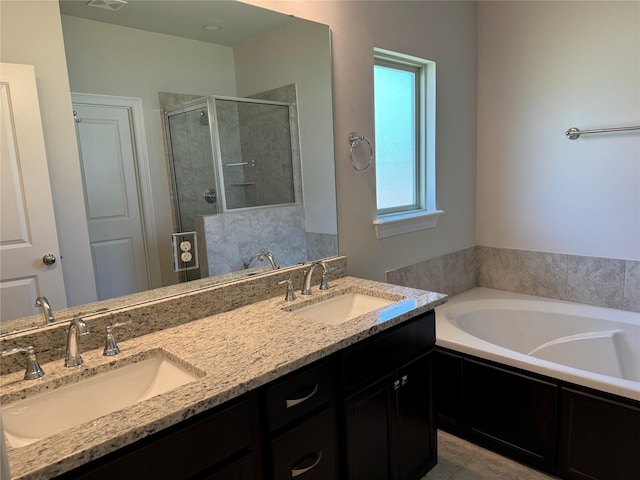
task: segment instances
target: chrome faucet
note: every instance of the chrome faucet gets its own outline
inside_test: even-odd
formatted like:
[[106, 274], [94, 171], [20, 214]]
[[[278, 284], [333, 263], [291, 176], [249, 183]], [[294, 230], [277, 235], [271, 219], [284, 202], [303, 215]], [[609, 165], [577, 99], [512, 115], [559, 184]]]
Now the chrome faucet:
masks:
[[314, 269], [316, 265], [320, 265], [322, 268], [322, 277], [319, 289], [322, 290], [328, 290], [329, 288], [327, 276], [329, 269], [326, 263], [322, 261], [313, 261], [309, 267], [303, 270], [304, 278], [303, 286], [300, 294], [307, 295], [312, 294], [311, 288], [311, 284], [312, 274]]
[[42, 309], [44, 317], [44, 325], [55, 321], [55, 318], [52, 309], [48, 300], [45, 296], [40, 296], [36, 298], [34, 306]]
[[66, 352], [65, 367], [75, 367], [83, 364], [83, 360], [80, 354], [78, 340], [78, 336], [85, 336], [90, 334], [90, 330], [89, 327], [81, 317], [74, 317], [70, 322], [70, 324], [67, 335], [67, 347]]
[[273, 270], [281, 268], [276, 264], [273, 256], [270, 252], [266, 251], [260, 251], [243, 261], [243, 265], [244, 269], [248, 269], [252, 261], [257, 258], [259, 262], [260, 261], [264, 261], [265, 257], [269, 261]]

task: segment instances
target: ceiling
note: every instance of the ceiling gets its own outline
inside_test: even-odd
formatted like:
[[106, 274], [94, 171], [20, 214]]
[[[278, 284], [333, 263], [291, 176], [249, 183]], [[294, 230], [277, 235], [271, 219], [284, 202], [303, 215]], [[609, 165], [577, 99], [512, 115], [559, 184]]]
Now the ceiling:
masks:
[[[293, 17], [233, 0], [128, 0], [125, 5], [115, 11], [108, 6], [124, 3], [120, 0], [59, 0], [61, 14], [159, 33], [227, 46], [239, 45], [251, 37], [279, 27], [293, 20]], [[203, 29], [205, 25], [218, 25], [220, 30], [212, 31]], [[104, 4], [108, 8], [97, 8], [87, 5], [91, 3]]]

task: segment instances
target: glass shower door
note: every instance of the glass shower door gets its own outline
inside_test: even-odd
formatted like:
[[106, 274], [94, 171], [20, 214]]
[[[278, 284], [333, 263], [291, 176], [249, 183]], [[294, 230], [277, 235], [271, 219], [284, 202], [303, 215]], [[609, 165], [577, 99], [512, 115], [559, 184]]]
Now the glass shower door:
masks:
[[[179, 231], [184, 232], [196, 230], [195, 219], [197, 215], [209, 215], [218, 213], [216, 180], [207, 108], [205, 104], [182, 112], [169, 114], [167, 120], [172, 160], [171, 164], [173, 172], [172, 179], [174, 186], [176, 223]], [[185, 271], [188, 280], [200, 278], [200, 273], [199, 269]]]

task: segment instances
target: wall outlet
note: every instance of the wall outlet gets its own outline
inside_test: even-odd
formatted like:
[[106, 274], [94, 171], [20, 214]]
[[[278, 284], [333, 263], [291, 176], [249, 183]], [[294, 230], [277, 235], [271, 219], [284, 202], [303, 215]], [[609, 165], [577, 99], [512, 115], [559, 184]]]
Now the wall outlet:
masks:
[[172, 234], [172, 240], [174, 263], [174, 271], [185, 271], [199, 268], [197, 241], [197, 232], [181, 232]]

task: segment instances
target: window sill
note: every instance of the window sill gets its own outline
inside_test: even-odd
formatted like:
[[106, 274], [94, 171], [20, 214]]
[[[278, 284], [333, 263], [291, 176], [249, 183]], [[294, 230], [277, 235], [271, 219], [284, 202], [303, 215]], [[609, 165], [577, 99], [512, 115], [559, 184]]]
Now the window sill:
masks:
[[424, 211], [413, 213], [388, 215], [379, 217], [373, 222], [376, 232], [377, 238], [383, 238], [417, 231], [436, 227], [440, 216], [445, 212], [441, 210]]

